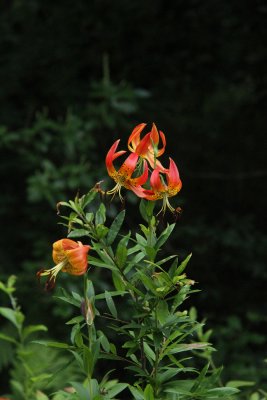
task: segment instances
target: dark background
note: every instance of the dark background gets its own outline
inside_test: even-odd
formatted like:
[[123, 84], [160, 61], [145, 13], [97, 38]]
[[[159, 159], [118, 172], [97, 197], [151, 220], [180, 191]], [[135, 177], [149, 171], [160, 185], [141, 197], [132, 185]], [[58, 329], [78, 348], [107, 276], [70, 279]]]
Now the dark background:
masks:
[[267, 237], [265, 227], [267, 169], [266, 165], [267, 41], [267, 5], [265, 1], [240, 1], [194, 0], [167, 2], [162, 0], [132, 1], [68, 1], [15, 0], [0, 2], [0, 158], [1, 193], [0, 202], [1, 237], [1, 279], [14, 272], [18, 277], [18, 296], [29, 321], [47, 323], [51, 328], [51, 336], [62, 332], [53, 328], [68, 312], [38, 290], [35, 284], [35, 272], [40, 266], [50, 264], [51, 243], [66, 232], [58, 224], [55, 208], [57, 201], [74, 197], [78, 190], [84, 194], [97, 180], [106, 179], [104, 156], [115, 139], [122, 138], [121, 146], [125, 148], [128, 135], [138, 122], [154, 122], [167, 136], [166, 161], [169, 154], [177, 162], [183, 183], [183, 189], [173, 203], [184, 210], [167, 251], [183, 256], [192, 251], [193, 257], [187, 274], [197, 281], [201, 292], [193, 297], [188, 304], [197, 306], [199, 318], [207, 318], [207, 326], [215, 331], [212, 338], [217, 348], [216, 363], [225, 365], [224, 379], [249, 379], [262, 384], [267, 378], [267, 371], [263, 361], [266, 356], [266, 257]]

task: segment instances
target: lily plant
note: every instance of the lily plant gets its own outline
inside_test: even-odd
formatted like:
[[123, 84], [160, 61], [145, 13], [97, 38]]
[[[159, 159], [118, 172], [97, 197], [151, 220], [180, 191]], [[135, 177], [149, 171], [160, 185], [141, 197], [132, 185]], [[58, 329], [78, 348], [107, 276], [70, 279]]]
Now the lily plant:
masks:
[[[69, 353], [81, 371], [81, 379], [78, 383], [70, 378], [67, 391], [62, 387], [57, 394], [64, 399], [99, 400], [104, 399], [157, 400], [234, 399], [238, 389], [230, 386], [224, 386], [220, 378], [221, 368], [216, 368], [212, 360], [213, 347], [209, 341], [210, 332], [204, 333], [203, 326], [187, 308], [184, 303], [189, 295], [197, 291], [194, 287], [194, 280], [187, 277], [185, 270], [191, 256], [181, 259], [177, 254], [169, 255], [165, 253], [164, 246], [174, 230], [176, 223], [168, 223], [167, 219], [177, 212], [168, 200], [180, 192], [182, 184], [176, 163], [170, 157], [167, 169], [158, 159], [166, 150], [165, 134], [153, 124], [151, 130], [140, 138], [147, 124], [141, 123], [134, 128], [128, 139], [128, 153], [124, 150], [117, 151], [121, 139], [116, 140], [107, 152], [106, 165], [108, 174], [115, 182], [115, 188], [105, 191], [99, 183], [86, 194], [71, 201], [58, 203], [60, 213], [63, 206], [71, 212], [63, 216], [68, 236], [53, 243], [52, 257], [56, 266], [51, 269], [43, 269], [37, 273], [38, 278], [47, 277], [45, 290], [53, 290], [58, 272], [83, 276], [83, 292], [68, 292], [63, 288], [57, 289], [56, 298], [73, 305], [75, 311], [72, 319], [65, 323], [71, 327], [70, 342], [38, 341], [41, 345], [63, 349]], [[112, 221], [109, 210], [116, 194], [123, 200], [123, 189], [133, 192], [139, 202], [140, 220], [134, 232], [129, 232], [124, 224], [128, 209], [121, 210]], [[162, 202], [160, 212], [156, 211], [158, 200]], [[123, 160], [118, 168], [114, 165], [122, 156]], [[43, 399], [52, 398], [43, 393]], [[96, 274], [102, 283], [97, 282]]]

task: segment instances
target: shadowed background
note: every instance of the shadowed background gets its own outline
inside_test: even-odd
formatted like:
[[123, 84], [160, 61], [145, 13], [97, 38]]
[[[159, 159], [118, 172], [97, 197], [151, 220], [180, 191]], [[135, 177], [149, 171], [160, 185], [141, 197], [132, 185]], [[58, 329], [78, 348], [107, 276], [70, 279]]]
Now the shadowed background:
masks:
[[[141, 122], [155, 123], [166, 134], [167, 142], [165, 165], [169, 155], [177, 162], [184, 188], [172, 203], [184, 209], [172, 241], [166, 251], [177, 253], [182, 257], [192, 251], [193, 256], [188, 272], [189, 276], [197, 281], [201, 292], [189, 300], [198, 308], [199, 318], [208, 318], [207, 325], [214, 329], [213, 341], [218, 349], [217, 362], [225, 365], [225, 379], [247, 379], [262, 383], [267, 377], [267, 371], [263, 361], [266, 356], [266, 287], [267, 280], [266, 263], [267, 237], [265, 227], [266, 183], [267, 173], [266, 160], [267, 46], [267, 6], [264, 1], [249, 1], [179, 0], [171, 5], [163, 0], [133, 1], [62, 1], [1, 1], [0, 24], [0, 104], [0, 131], [1, 183], [0, 214], [2, 226], [1, 280], [12, 273], [18, 276], [18, 296], [29, 319], [35, 322], [46, 322], [51, 328], [51, 335], [62, 335], [61, 329], [53, 326], [63, 324], [67, 311], [60, 306], [54, 306], [55, 300], [42, 294], [35, 283], [35, 272], [42, 266], [51, 264], [51, 243], [66, 233], [57, 223], [56, 206], [57, 201], [74, 197], [78, 190], [83, 194], [99, 180], [105, 178], [107, 188], [110, 183], [106, 176], [104, 161], [105, 154], [115, 139], [121, 138], [121, 147], [126, 149], [126, 140], [134, 126]], [[9, 356], [5, 353], [0, 363], [4, 369], [8, 366]], [[62, 277], [63, 284], [72, 285], [68, 277]]]

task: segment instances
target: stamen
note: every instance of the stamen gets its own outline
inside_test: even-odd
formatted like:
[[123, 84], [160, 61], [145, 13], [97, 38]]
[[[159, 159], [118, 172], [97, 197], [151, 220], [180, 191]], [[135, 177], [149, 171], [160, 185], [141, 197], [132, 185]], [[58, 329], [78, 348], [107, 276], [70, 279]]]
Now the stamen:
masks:
[[120, 200], [121, 200], [122, 203], [123, 199], [123, 196], [122, 198], [121, 191], [122, 185], [119, 183], [117, 183], [114, 188], [108, 191], [107, 194], [109, 195], [113, 195], [112, 197], [112, 201], [114, 197], [117, 192], [118, 192]]
[[40, 277], [44, 276], [48, 276], [48, 278], [45, 285], [45, 290], [48, 291], [52, 290], [54, 288], [55, 284], [56, 277], [59, 272], [68, 264], [68, 260], [66, 259], [63, 260], [63, 261], [58, 264], [54, 267], [48, 270], [42, 269], [36, 273], [39, 283], [40, 281]]

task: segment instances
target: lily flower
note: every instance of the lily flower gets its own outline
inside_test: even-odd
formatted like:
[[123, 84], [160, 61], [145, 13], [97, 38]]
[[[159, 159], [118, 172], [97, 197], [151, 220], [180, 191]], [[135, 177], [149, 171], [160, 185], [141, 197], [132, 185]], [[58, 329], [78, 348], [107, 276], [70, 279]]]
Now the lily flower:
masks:
[[140, 176], [132, 177], [132, 176], [136, 169], [138, 163], [139, 157], [137, 153], [133, 153], [129, 155], [121, 166], [117, 171], [113, 165], [113, 161], [120, 156], [126, 153], [126, 151], [121, 151], [115, 152], [118, 146], [120, 141], [120, 139], [113, 144], [107, 154], [106, 159], [106, 165], [109, 176], [117, 183], [114, 188], [107, 192], [107, 194], [114, 194], [118, 192], [121, 200], [122, 200], [121, 192], [121, 188], [124, 187], [132, 191], [139, 196], [144, 190], [141, 186], [147, 181], [148, 177], [148, 168], [147, 163], [148, 162], [144, 161], [143, 168], [143, 172]]
[[[163, 132], [158, 130], [155, 124], [153, 122], [151, 132], [147, 133], [141, 140], [140, 135], [142, 131], [146, 125], [145, 123], [141, 123], [134, 128], [128, 140], [128, 147], [130, 151], [136, 153], [142, 158], [147, 160], [152, 168], [158, 168], [164, 171], [165, 169], [162, 165], [156, 158], [159, 157], [164, 153], [166, 145], [166, 141], [165, 136]], [[163, 146], [159, 150], [158, 147], [160, 138], [161, 138]]]
[[[161, 199], [163, 200], [163, 205], [160, 211], [164, 211], [162, 212], [165, 213], [167, 207], [173, 214], [176, 210], [170, 205], [168, 198], [174, 196], [181, 190], [182, 186], [182, 182], [180, 178], [178, 169], [174, 161], [170, 157], [169, 169], [164, 172], [157, 168], [152, 172], [150, 180], [151, 190], [144, 190], [140, 197], [142, 197], [148, 200], [153, 201]], [[160, 174], [165, 174], [167, 182], [166, 184]]]
[[76, 242], [70, 239], [66, 239], [57, 240], [53, 245], [52, 257], [54, 262], [55, 262], [56, 266], [50, 269], [43, 269], [37, 272], [38, 279], [42, 276], [48, 276], [48, 278], [45, 286], [46, 290], [50, 290], [54, 288], [57, 274], [61, 271], [66, 272], [72, 275], [83, 275], [87, 271], [88, 265], [87, 255], [90, 249], [90, 245], [83, 245], [80, 241]]

